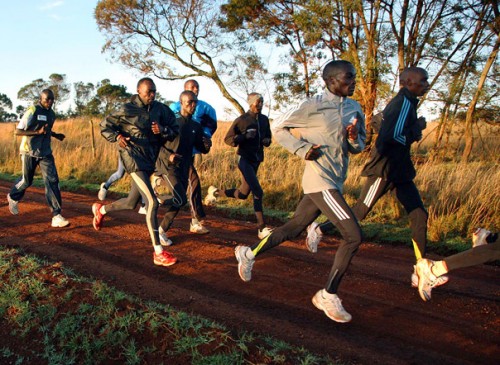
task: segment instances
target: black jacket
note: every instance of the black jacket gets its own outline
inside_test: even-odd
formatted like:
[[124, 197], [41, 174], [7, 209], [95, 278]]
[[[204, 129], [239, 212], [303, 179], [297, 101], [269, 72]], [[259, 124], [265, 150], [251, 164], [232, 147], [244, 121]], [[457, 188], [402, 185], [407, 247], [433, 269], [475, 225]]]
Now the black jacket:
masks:
[[[156, 164], [156, 173], [160, 173], [164, 175], [168, 175], [168, 170], [174, 169], [176, 176], [184, 181], [188, 180], [189, 169], [193, 162], [193, 147], [205, 154], [209, 152], [210, 148], [204, 144], [203, 139], [204, 134], [202, 125], [189, 118], [179, 115], [176, 120], [176, 121], [179, 126], [179, 134], [173, 141], [167, 141], [161, 148]], [[171, 163], [169, 160], [170, 155], [175, 153], [181, 155], [183, 159], [178, 163]]]
[[[226, 135], [224, 140], [227, 145], [234, 147], [238, 147], [237, 154], [245, 158], [251, 162], [262, 162], [264, 158], [263, 146], [267, 147], [270, 145], [272, 136], [270, 128], [269, 120], [264, 114], [256, 114], [250, 111], [248, 111], [236, 119], [231, 126]], [[245, 132], [250, 129], [257, 129], [256, 137], [250, 139], [246, 139]], [[263, 144], [263, 139], [265, 139], [268, 138], [268, 143]]]
[[379, 134], [375, 144], [376, 148], [372, 149], [371, 158], [363, 169], [362, 176], [378, 176], [393, 182], [406, 182], [411, 181], [416, 177], [416, 172], [410, 154], [411, 144], [421, 138], [422, 131], [417, 121], [418, 118], [416, 110], [418, 103], [418, 99], [409, 92], [406, 88], [402, 88], [399, 92], [389, 103], [384, 110]]
[[[130, 137], [129, 145], [125, 148], [119, 147], [119, 152], [124, 164], [125, 169], [128, 173], [140, 171], [144, 171], [148, 173], [153, 173], [155, 169], [155, 165], [161, 145], [167, 140], [172, 141], [179, 133], [179, 127], [175, 119], [175, 115], [166, 105], [155, 101], [149, 105], [144, 105], [137, 95], [133, 95], [130, 102], [123, 104], [118, 111], [114, 112], [104, 119], [100, 124], [102, 136], [111, 142], [116, 142], [119, 134], [125, 137]], [[152, 131], [152, 122], [157, 122], [162, 133], [155, 135]]]

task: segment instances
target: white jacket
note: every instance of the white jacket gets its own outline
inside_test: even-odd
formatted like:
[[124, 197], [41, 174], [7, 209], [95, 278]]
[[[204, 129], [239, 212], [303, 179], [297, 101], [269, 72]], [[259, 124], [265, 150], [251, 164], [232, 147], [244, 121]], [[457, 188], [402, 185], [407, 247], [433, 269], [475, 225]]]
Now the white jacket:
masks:
[[[272, 123], [272, 132], [277, 141], [292, 153], [304, 159], [305, 155], [313, 145], [321, 145], [321, 156], [315, 161], [306, 161], [302, 182], [302, 186], [305, 194], [319, 192], [329, 189], [335, 189], [342, 193], [344, 182], [346, 178], [349, 159], [349, 153], [361, 153], [365, 146], [366, 133], [364, 116], [359, 103], [351, 99], [334, 95], [329, 90], [325, 89], [324, 93], [301, 102], [297, 107], [283, 114]], [[348, 141], [346, 127], [353, 123], [354, 117], [358, 119], [357, 124], [359, 131], [357, 141]], [[294, 128], [298, 138], [290, 132]]]

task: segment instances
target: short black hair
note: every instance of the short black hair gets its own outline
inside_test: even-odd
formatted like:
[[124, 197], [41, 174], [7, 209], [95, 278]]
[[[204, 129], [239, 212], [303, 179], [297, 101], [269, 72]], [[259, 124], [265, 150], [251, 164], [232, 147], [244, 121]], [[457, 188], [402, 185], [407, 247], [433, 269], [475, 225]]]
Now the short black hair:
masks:
[[328, 77], [331, 76], [337, 72], [334, 72], [342, 69], [346, 67], [346, 66], [353, 67], [352, 63], [348, 61], [344, 60], [333, 60], [326, 64], [323, 70], [323, 72], [322, 76], [323, 80], [327, 80]]
[[189, 79], [184, 83], [184, 87], [188, 86], [187, 85], [192, 83], [197, 85], [199, 88], [199, 83], [194, 79]]
[[52, 99], [53, 101], [54, 99], [54, 94], [52, 90], [48, 88], [44, 89], [40, 92], [40, 97], [41, 99], [42, 95], [46, 95], [47, 97]]
[[193, 96], [197, 101], [197, 97], [195, 93], [189, 90], [185, 90], [181, 92], [179, 97], [179, 101], [182, 101], [182, 97], [185, 96]]
[[152, 83], [153, 85], [155, 84], [153, 80], [149, 77], [144, 77], [139, 80], [137, 84], [137, 88], [139, 88], [143, 83], [148, 82]]

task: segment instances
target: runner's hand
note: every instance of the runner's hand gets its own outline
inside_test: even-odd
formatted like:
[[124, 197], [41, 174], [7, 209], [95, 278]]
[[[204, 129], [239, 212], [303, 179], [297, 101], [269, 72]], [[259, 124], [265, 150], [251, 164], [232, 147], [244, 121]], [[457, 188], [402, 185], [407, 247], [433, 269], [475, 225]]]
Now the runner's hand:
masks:
[[117, 140], [118, 142], [120, 147], [125, 148], [129, 145], [129, 143], [130, 137], [124, 137], [124, 136], [120, 134], [117, 136]]
[[348, 125], [346, 129], [348, 137], [349, 140], [353, 141], [357, 140], [358, 136], [359, 130], [357, 126], [357, 119], [354, 119], [352, 124]]
[[305, 160], [307, 160], [312, 161], [317, 159], [321, 156], [321, 152], [320, 150], [321, 146], [319, 145], [313, 145], [306, 154], [305, 156]]

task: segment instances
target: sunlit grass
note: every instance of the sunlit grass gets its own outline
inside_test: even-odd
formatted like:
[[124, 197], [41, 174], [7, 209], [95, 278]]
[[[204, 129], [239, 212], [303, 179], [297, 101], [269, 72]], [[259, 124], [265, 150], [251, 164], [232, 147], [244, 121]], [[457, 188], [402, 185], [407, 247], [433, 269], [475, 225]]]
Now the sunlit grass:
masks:
[[[498, 158], [500, 154], [500, 127], [481, 125], [481, 133], [474, 147], [472, 162], [464, 165], [458, 162], [463, 147], [461, 127], [456, 126], [450, 136], [449, 146], [436, 159], [432, 149], [434, 138], [431, 132], [435, 129], [430, 125], [426, 131], [430, 134], [425, 137], [422, 143], [414, 148], [417, 163], [417, 177], [415, 181], [429, 212], [429, 240], [436, 242], [462, 242], [468, 239], [476, 227], [483, 226], [490, 229], [499, 229], [500, 218], [497, 213], [500, 205], [500, 190], [498, 184], [500, 173]], [[98, 124], [100, 120], [75, 119], [56, 123], [54, 130], [66, 134], [66, 139], [62, 142], [53, 139], [53, 147], [63, 190], [75, 190], [82, 187], [94, 190], [114, 172], [117, 166], [116, 145], [107, 142], [100, 135]], [[264, 191], [264, 214], [286, 219], [293, 212], [302, 195], [301, 182], [304, 162], [275, 143], [265, 150], [265, 161], [260, 167], [258, 176]], [[230, 122], [221, 122], [214, 137], [212, 151], [203, 157], [198, 168], [204, 191], [212, 184], [221, 188], [236, 187], [240, 185], [240, 174], [237, 167], [236, 149], [224, 144], [223, 139], [229, 127]], [[19, 140], [12, 135], [16, 124], [2, 123], [0, 127], [0, 173], [3, 178], [19, 173], [21, 168], [18, 153]], [[393, 226], [406, 228], [408, 224], [405, 212], [393, 196], [389, 194], [378, 202], [363, 224]], [[352, 205], [359, 195], [364, 180], [359, 173], [369, 156], [364, 153], [352, 157], [344, 192], [347, 202]], [[252, 203], [250, 198], [245, 201], [221, 198], [219, 206], [231, 214], [253, 217]], [[125, 193], [130, 187], [130, 179], [127, 175], [110, 189]], [[378, 231], [368, 226], [369, 233]], [[378, 233], [370, 237], [378, 240]]]
[[328, 357], [315, 355], [302, 348], [297, 348], [274, 338], [245, 333], [234, 334], [222, 325], [210, 320], [175, 309], [170, 306], [152, 302], [146, 302], [117, 290], [101, 282], [76, 276], [59, 264], [40, 260], [15, 249], [10, 249], [0, 246], [0, 326], [22, 345], [14, 346], [5, 345], [0, 350], [0, 363], [25, 364], [45, 363], [52, 364], [167, 364], [171, 363], [236, 365], [253, 363], [264, 364], [339, 364]]

